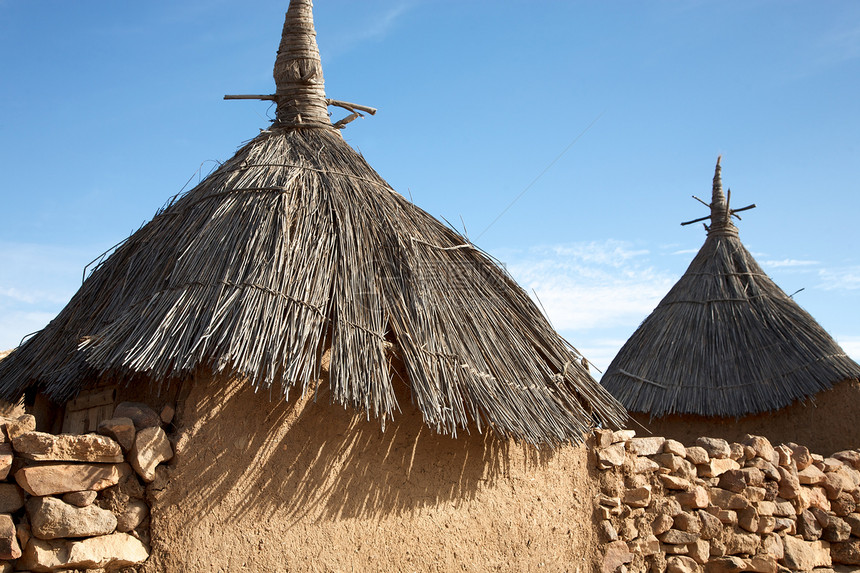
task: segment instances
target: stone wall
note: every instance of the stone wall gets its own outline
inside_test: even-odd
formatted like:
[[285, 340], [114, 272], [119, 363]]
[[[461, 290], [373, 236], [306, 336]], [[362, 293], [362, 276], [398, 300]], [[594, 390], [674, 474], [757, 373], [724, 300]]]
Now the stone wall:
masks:
[[774, 573], [781, 571], [860, 571], [860, 450], [839, 451], [826, 458], [809, 451], [806, 447], [791, 443], [774, 446], [764, 437], [748, 435], [739, 442], [730, 443], [723, 439], [703, 437], [688, 445], [661, 437], [636, 438], [634, 431], [597, 431], [591, 443], [600, 475], [600, 495], [595, 501], [603, 552], [603, 573], [629, 572], [708, 573], [747, 571]]
[[149, 556], [149, 506], [146, 500], [146, 485], [155, 479], [157, 465], [173, 457], [173, 451], [162, 426], [170, 416], [169, 408], [160, 416], [142, 404], [122, 403], [117, 406], [113, 418], [100, 424], [98, 433], [79, 435], [56, 435], [35, 431], [35, 418], [31, 415], [0, 419], [0, 571], [38, 571], [79, 570], [113, 571], [143, 563]]

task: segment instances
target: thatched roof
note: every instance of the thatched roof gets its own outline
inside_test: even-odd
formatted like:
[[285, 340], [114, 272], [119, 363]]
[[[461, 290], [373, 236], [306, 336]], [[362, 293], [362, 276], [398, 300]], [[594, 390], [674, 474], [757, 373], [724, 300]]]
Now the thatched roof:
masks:
[[244, 377], [257, 388], [286, 394], [293, 385], [307, 392], [330, 359], [329, 378], [333, 400], [384, 420], [398, 411], [391, 371], [392, 347], [402, 362], [414, 400], [430, 427], [452, 434], [472, 424], [534, 443], [577, 441], [597, 420], [613, 426], [623, 422], [625, 411], [589, 374], [579, 354], [552, 329], [523, 290], [486, 254], [395, 192], [343, 139], [329, 119], [309, 0], [291, 1], [275, 66], [276, 94], [262, 97], [277, 102], [277, 120], [201, 183], [161, 211], [97, 267], [57, 318], [0, 364], [0, 396], [11, 401], [29, 389], [38, 389], [57, 402], [69, 399], [100, 374], [153, 383], [153, 389], [204, 368], [218, 375]]
[[781, 290], [764, 272], [741, 242], [731, 217], [743, 209], [732, 209], [723, 193], [719, 159], [714, 176], [710, 216], [699, 220], [711, 219], [706, 241], [685, 273], [621, 349], [600, 382], [630, 411], [648, 413], [654, 418], [674, 413], [707, 416], [732, 417], [781, 409], [796, 400], [812, 396], [838, 382], [860, 376], [860, 369], [810, 315]]

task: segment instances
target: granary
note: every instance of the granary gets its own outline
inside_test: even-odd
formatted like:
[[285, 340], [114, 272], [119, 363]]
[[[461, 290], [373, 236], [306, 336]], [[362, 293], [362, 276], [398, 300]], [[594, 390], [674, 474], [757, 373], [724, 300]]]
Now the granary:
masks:
[[[273, 123], [192, 190], [168, 205], [98, 266], [56, 319], [0, 363], [0, 395], [11, 402], [24, 398], [42, 430], [86, 432], [111, 415], [116, 403], [129, 400], [177, 410], [170, 439], [176, 454], [150, 485], [152, 554], [145, 571], [350, 569], [359, 570], [450, 569], [465, 561], [476, 569], [547, 566], [585, 560], [595, 534], [575, 525], [591, 512], [592, 495], [584, 450], [576, 445], [596, 423], [616, 427], [626, 419], [624, 409], [590, 376], [581, 356], [552, 329], [525, 293], [489, 256], [398, 194], [339, 135], [346, 122], [330, 121], [310, 0], [291, 1], [274, 70], [276, 93], [277, 116]], [[337, 102], [355, 114], [368, 108]]]
[[799, 442], [825, 453], [860, 445], [860, 431], [854, 412], [860, 404], [860, 368], [820, 325], [765, 274], [741, 241], [731, 217], [753, 206], [734, 210], [722, 189], [720, 159], [713, 180], [710, 215], [690, 223], [710, 219], [706, 241], [684, 274], [619, 351], [600, 382], [625, 405], [632, 417], [656, 434], [689, 441], [697, 436], [719, 436], [738, 441], [747, 433], [769, 436], [774, 442]]

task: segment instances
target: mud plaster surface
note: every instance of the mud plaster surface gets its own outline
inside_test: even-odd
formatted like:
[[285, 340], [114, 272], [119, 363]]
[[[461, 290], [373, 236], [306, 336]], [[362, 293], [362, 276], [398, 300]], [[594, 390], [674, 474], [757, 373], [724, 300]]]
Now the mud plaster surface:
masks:
[[[628, 425], [640, 435], [647, 435], [649, 430], [653, 435], [669, 437], [687, 444], [693, 444], [698, 436], [721, 437], [730, 441], [741, 441], [746, 433], [766, 436], [774, 444], [793, 442], [807, 446], [813, 452], [828, 455], [840, 450], [860, 448], [860, 381], [848, 380], [837, 384], [829, 390], [821, 392], [812, 399], [797, 403], [773, 413], [739, 418], [709, 418], [673, 415], [650, 421], [647, 414], [633, 414], [635, 421]], [[635, 422], [642, 424], [648, 431], [644, 430]]]
[[504, 570], [593, 571], [598, 544], [591, 503], [597, 491], [597, 475], [589, 475], [586, 447], [567, 447], [555, 452], [539, 451], [475, 432], [453, 439], [435, 434], [424, 425], [403, 391], [398, 398], [405, 411], [382, 432], [378, 421], [369, 422], [329, 402], [327, 394], [288, 403], [253, 392], [247, 385], [196, 380], [177, 410], [176, 455], [153, 493], [152, 556], [143, 571], [451, 571]]

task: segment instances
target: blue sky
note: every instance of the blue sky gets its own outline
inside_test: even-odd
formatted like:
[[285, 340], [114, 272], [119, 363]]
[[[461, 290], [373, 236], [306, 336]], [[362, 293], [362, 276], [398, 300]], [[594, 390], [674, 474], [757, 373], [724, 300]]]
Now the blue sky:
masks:
[[[702, 226], [681, 227], [678, 223], [708, 214], [690, 195], [707, 199], [716, 156], [723, 154], [723, 178], [736, 206], [757, 203], [738, 223], [742, 240], [777, 283], [806, 309], [856, 358], [860, 360], [860, 263], [856, 235], [860, 188], [860, 3], [771, 1], [661, 2], [319, 0], [315, 12], [328, 96], [380, 108], [377, 116], [352, 122], [343, 135], [396, 190], [435, 216], [446, 219], [503, 262], [524, 287], [539, 298], [554, 326], [601, 369], [683, 272], [705, 238]], [[287, 2], [85, 2], [0, 0], [0, 297], [0, 350], [15, 346], [24, 335], [44, 326], [77, 290], [85, 265], [151, 218], [159, 206], [267, 126], [268, 102], [222, 101], [223, 94], [273, 92], [271, 72]]]

